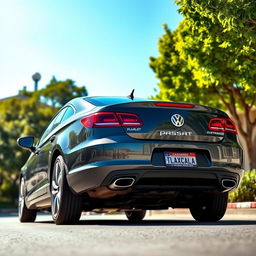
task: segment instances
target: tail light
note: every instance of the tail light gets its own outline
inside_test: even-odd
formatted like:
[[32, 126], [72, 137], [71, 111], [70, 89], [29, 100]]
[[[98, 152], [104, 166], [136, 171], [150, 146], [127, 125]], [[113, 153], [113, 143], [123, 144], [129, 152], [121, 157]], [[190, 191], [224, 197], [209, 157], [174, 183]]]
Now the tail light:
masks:
[[229, 133], [233, 133], [237, 134], [237, 131], [235, 123], [230, 119], [228, 118], [211, 118], [208, 125], [208, 129], [212, 131], [224, 132]]
[[225, 124], [226, 122], [224, 118], [213, 118], [211, 119], [210, 120], [210, 121], [208, 125], [209, 130], [214, 131], [224, 132], [225, 130]]
[[84, 117], [81, 121], [84, 126], [88, 128], [116, 127], [125, 126], [142, 126], [143, 124], [141, 120], [138, 115], [129, 113], [124, 113], [104, 112], [100, 112]]
[[237, 129], [235, 124], [232, 120], [228, 118], [227, 120], [226, 118], [226, 126], [225, 131], [230, 133], [234, 133], [237, 134]]
[[122, 126], [143, 126], [143, 124], [141, 120], [138, 115], [129, 113], [116, 113]]
[[84, 126], [88, 128], [107, 127], [115, 127], [120, 126], [120, 124], [115, 114], [111, 112], [99, 112], [101, 113], [96, 113], [88, 116], [82, 119], [81, 121]]
[[161, 107], [171, 107], [186, 108], [194, 108], [194, 105], [190, 104], [176, 103], [170, 103], [158, 102], [153, 104], [156, 106]]

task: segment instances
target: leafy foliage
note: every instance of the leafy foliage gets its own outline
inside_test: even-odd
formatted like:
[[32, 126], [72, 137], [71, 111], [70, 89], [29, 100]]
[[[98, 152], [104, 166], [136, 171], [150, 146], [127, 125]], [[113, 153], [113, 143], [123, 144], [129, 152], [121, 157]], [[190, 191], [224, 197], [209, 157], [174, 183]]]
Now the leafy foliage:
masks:
[[64, 104], [73, 97], [87, 95], [86, 87], [77, 87], [73, 80], [58, 81], [54, 78], [45, 88], [36, 92], [20, 91], [20, 95], [1, 101], [0, 102], [0, 184], [0, 201], [11, 199], [14, 202], [17, 197], [17, 186], [21, 165], [25, 163], [29, 155], [29, 151], [22, 150], [18, 147], [16, 142], [18, 137], [29, 135], [32, 135], [36, 138], [40, 138], [47, 125], [53, 116], [58, 110]]
[[229, 201], [232, 202], [241, 202], [252, 201], [256, 201], [256, 170], [252, 170], [254, 171], [246, 172], [239, 187], [234, 191], [229, 194]]
[[0, 113], [1, 117], [0, 122], [0, 172], [2, 176], [2, 182], [0, 197], [9, 197], [14, 198], [17, 193], [17, 182], [19, 174], [19, 170], [21, 163], [25, 163], [28, 156], [28, 151], [21, 150], [16, 143], [17, 138], [26, 135], [32, 135], [38, 138], [41, 134], [49, 121], [57, 109], [45, 105], [39, 102], [34, 98], [21, 99], [19, 98], [13, 98], [0, 102]]
[[[188, 1], [184, 0], [175, 1], [181, 6], [179, 10], [184, 16], [192, 32], [193, 36], [197, 35], [198, 41], [184, 47], [188, 50], [198, 45], [200, 50], [197, 54], [193, 56], [200, 66], [206, 68], [201, 72], [206, 74], [207, 82], [211, 85], [212, 83], [223, 84], [239, 84], [242, 92], [247, 100], [251, 100], [251, 95], [256, 92], [255, 81], [256, 71], [253, 67], [256, 60], [256, 35], [255, 31], [256, 27], [256, 6], [254, 0], [192, 0]], [[246, 93], [249, 89], [253, 93]], [[205, 58], [201, 55], [204, 54]]]
[[[192, 68], [196, 64], [194, 60], [183, 51], [185, 46], [187, 47], [185, 43], [186, 41], [191, 41], [191, 33], [187, 22], [183, 21], [176, 30], [172, 32], [167, 25], [164, 25], [165, 33], [159, 40], [159, 50], [160, 56], [156, 58], [150, 56], [150, 66], [156, 74], [157, 78], [160, 78], [159, 87], [160, 91], [155, 97], [155, 99], [188, 102], [193, 102], [199, 104], [205, 104], [206, 101], [210, 105], [217, 105], [221, 107], [215, 94], [206, 93], [205, 88], [201, 86], [198, 86], [198, 82], [195, 77], [198, 75], [198, 71]], [[193, 51], [196, 51], [195, 47]]]
[[86, 89], [85, 86], [79, 87], [76, 86], [74, 81], [70, 79], [68, 79], [64, 81], [59, 81], [54, 77], [53, 77], [49, 84], [43, 89], [39, 91], [40, 100], [45, 104], [49, 104], [55, 107], [58, 107], [62, 106], [66, 103], [73, 98], [83, 96], [87, 96], [88, 94]]

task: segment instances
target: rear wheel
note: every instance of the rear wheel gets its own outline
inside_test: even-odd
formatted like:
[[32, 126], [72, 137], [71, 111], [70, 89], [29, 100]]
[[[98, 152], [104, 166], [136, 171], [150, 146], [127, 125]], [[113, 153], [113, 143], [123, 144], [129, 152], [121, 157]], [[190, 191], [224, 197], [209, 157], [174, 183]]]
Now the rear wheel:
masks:
[[55, 161], [54, 165], [53, 170], [51, 185], [51, 202], [52, 218], [56, 224], [70, 224], [78, 222], [80, 218], [81, 214], [81, 198], [71, 192], [66, 179], [66, 173], [67, 167], [62, 156], [58, 156]]
[[220, 194], [208, 194], [204, 196], [200, 202], [196, 202], [195, 205], [194, 205], [190, 207], [190, 211], [192, 215], [195, 220], [200, 222], [213, 221], [219, 221], [224, 215], [226, 211], [228, 200], [228, 193], [224, 193]]
[[28, 209], [25, 203], [25, 183], [24, 178], [21, 178], [19, 192], [19, 197], [18, 210], [19, 218], [20, 222], [34, 222], [36, 218], [37, 212], [36, 210], [32, 210]]
[[146, 210], [141, 210], [137, 211], [125, 211], [126, 217], [127, 217], [129, 221], [134, 222], [139, 222], [143, 220], [146, 214]]

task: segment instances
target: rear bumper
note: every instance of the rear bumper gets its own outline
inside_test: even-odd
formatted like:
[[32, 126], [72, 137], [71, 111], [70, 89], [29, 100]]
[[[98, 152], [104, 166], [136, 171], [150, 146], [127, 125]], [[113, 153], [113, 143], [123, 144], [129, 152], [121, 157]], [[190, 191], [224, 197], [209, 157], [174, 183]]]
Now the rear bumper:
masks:
[[[116, 179], [122, 177], [131, 177], [135, 178], [135, 182], [131, 188], [135, 190], [152, 190], [156, 191], [165, 189], [169, 191], [184, 190], [191, 190], [195, 189], [199, 190], [208, 191], [208, 190], [221, 192], [225, 191], [221, 185], [221, 181], [225, 178], [234, 180], [238, 185], [243, 175], [243, 151], [237, 143], [229, 143], [225, 141], [219, 143], [179, 142], [162, 142], [144, 141], [125, 138], [127, 142], [122, 142], [121, 138], [110, 139], [103, 139], [95, 142], [81, 145], [77, 151], [70, 152], [66, 152], [66, 156], [69, 160], [67, 178], [70, 188], [76, 193], [82, 194], [84, 192], [97, 189], [101, 187], [107, 187]], [[164, 155], [165, 151], [170, 152], [174, 151], [179, 152], [196, 152], [198, 167], [194, 168], [178, 168], [165, 166]]]
[[87, 165], [74, 169], [67, 174], [68, 183], [71, 189], [76, 193], [82, 194], [84, 192], [97, 189], [100, 187], [109, 187], [116, 179], [124, 177], [133, 177], [135, 181], [131, 188], [132, 190], [157, 191], [165, 190], [166, 191], [194, 190], [222, 192], [230, 190], [223, 187], [222, 182], [223, 179], [230, 179], [235, 181], [237, 185], [231, 189], [236, 188], [239, 184], [244, 172], [243, 169], [231, 167], [221, 167], [213, 166], [209, 167], [185, 168], [181, 168], [157, 167], [142, 160], [136, 160], [132, 161], [124, 160], [118, 160], [116, 161], [102, 161]]

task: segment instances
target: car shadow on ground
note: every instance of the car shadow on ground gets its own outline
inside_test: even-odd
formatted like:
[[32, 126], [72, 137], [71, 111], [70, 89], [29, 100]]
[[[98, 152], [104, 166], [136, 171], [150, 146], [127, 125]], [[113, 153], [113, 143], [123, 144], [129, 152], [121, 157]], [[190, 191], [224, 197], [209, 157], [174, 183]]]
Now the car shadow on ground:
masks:
[[[104, 219], [104, 216], [99, 216], [99, 220], [97, 217], [90, 219], [91, 215], [87, 220], [85, 215], [77, 224], [72, 224], [72, 225], [83, 226], [81, 225], [90, 226], [96, 225], [105, 226], [210, 226], [208, 225], [215, 226], [231, 226], [242, 225], [240, 226], [249, 225], [256, 225], [256, 216], [251, 216], [250, 219], [239, 219], [239, 216], [237, 216], [237, 219], [227, 220], [221, 220], [218, 222], [197, 222], [193, 220], [184, 220], [170, 219], [160, 219], [162, 218], [156, 219], [146, 219], [141, 222], [137, 223], [132, 223], [125, 219]], [[35, 222], [35, 223], [48, 224], [54, 224], [49, 213], [45, 214], [40, 214]], [[17, 213], [13, 214], [0, 214], [0, 217], [18, 218]], [[48, 216], [50, 220], [40, 220], [40, 216]]]
[[[191, 220], [143, 220], [142, 222], [136, 223], [129, 222], [128, 220], [97, 220], [93, 219], [95, 220], [81, 220], [76, 224], [71, 224], [73, 225], [82, 226], [80, 225], [89, 226], [97, 225], [104, 226], [210, 226], [208, 225], [215, 226], [233, 226], [242, 225], [240, 226], [249, 225], [256, 225], [256, 220], [224, 220], [217, 222], [199, 222], [201, 223]], [[43, 223], [48, 224], [52, 223], [53, 225], [53, 221], [36, 221], [36, 223]]]

